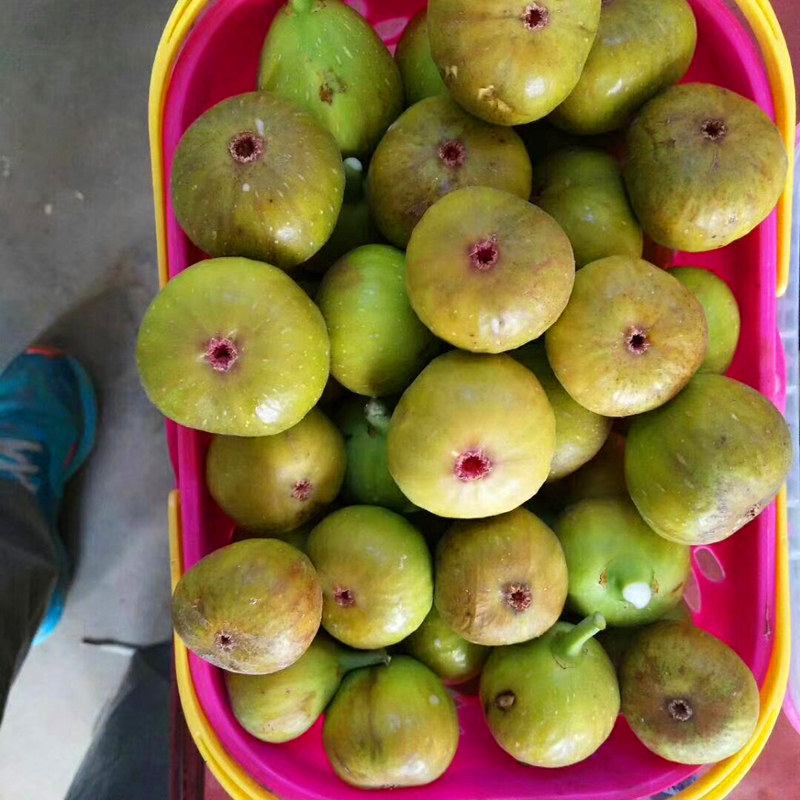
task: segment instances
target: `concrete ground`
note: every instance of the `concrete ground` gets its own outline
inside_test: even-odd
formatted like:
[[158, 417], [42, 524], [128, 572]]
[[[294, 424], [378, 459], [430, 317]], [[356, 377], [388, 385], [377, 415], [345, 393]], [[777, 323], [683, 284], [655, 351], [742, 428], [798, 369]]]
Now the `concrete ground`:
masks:
[[[97, 382], [102, 410], [100, 436], [94, 457], [78, 480], [65, 513], [67, 528], [77, 539], [80, 557], [63, 624], [49, 641], [31, 653], [13, 690], [0, 734], [0, 800], [61, 800], [87, 746], [98, 717], [118, 685], [127, 664], [126, 656], [81, 643], [85, 636], [147, 644], [169, 636], [166, 522], [166, 494], [171, 482], [161, 419], [141, 394], [132, 356], [138, 320], [157, 286], [146, 124], [146, 103], [150, 64], [173, 0], [2, 0], [0, 25], [0, 367], [30, 341], [42, 336], [69, 347], [86, 365]], [[775, 0], [781, 18], [796, 25], [789, 38], [800, 47], [800, 25], [791, 0]], [[742, 800], [772, 797], [761, 790], [741, 794]], [[794, 785], [775, 778], [772, 786]]]

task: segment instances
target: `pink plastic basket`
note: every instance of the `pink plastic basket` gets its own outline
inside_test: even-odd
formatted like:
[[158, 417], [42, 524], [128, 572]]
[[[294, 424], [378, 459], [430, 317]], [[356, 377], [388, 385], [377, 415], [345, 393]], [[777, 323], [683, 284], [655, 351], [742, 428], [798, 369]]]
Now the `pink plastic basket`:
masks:
[[[621, 717], [609, 741], [588, 761], [559, 771], [521, 766], [497, 747], [483, 722], [477, 697], [457, 694], [462, 736], [457, 755], [447, 774], [431, 786], [400, 791], [409, 800], [545, 800], [632, 800], [650, 796], [688, 777], [696, 770], [659, 759], [640, 745]], [[694, 560], [695, 582], [687, 596], [697, 623], [731, 645], [749, 665], [761, 686], [766, 676], [773, 647], [775, 580], [775, 510], [773, 505], [738, 535], [719, 545], [696, 549]], [[259, 52], [272, 17], [281, 4], [275, 0], [219, 0], [201, 14], [181, 50], [171, 78], [163, 118], [163, 155], [168, 178], [175, 149], [184, 130], [207, 108], [226, 97], [255, 88]], [[742, 313], [742, 339], [729, 375], [754, 387], [783, 408], [785, 371], [776, 328], [776, 219], [774, 214], [749, 236], [719, 252], [694, 256], [678, 254], [674, 262], [706, 267], [724, 278], [736, 294]], [[220, 671], [190, 654], [191, 676], [204, 712], [230, 756], [258, 782], [286, 800], [360, 800], [365, 794], [338, 781], [328, 763], [321, 747], [321, 722], [295, 742], [277, 746], [259, 742], [238, 726], [230, 709]], [[758, 48], [738, 16], [721, 0], [691, 0], [699, 26], [698, 51], [686, 80], [718, 83], [756, 101], [769, 115], [774, 115], [770, 86]], [[184, 568], [188, 569], [205, 555], [230, 541], [232, 526], [208, 496], [203, 477], [208, 436], [168, 423], [168, 439], [181, 495]], [[423, 0], [351, 0], [350, 4], [369, 19], [392, 48], [409, 17], [423, 5]], [[170, 277], [204, 257], [183, 235], [168, 202], [166, 237]], [[398, 791], [376, 791], [371, 797], [398, 797]]]

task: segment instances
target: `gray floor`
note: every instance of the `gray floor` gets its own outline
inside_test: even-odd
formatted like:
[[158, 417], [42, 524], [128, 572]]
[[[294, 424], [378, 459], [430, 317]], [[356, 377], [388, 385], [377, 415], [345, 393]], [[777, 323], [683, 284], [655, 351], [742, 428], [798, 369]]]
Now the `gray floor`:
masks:
[[157, 42], [173, 0], [4, 0], [0, 14], [0, 367], [30, 341], [41, 337], [68, 346], [86, 365], [96, 381], [101, 403], [101, 429], [95, 456], [76, 481], [66, 509], [66, 522], [79, 547], [77, 574], [63, 623], [50, 640], [32, 652], [13, 690], [0, 734], [0, 800], [61, 800], [87, 746], [95, 723], [128, 666], [126, 656], [82, 644], [83, 637], [105, 637], [145, 644], [169, 637], [166, 520], [166, 496], [172, 481], [160, 418], [140, 392], [133, 357], [137, 324], [157, 284], [146, 121], [146, 102], [150, 67]]

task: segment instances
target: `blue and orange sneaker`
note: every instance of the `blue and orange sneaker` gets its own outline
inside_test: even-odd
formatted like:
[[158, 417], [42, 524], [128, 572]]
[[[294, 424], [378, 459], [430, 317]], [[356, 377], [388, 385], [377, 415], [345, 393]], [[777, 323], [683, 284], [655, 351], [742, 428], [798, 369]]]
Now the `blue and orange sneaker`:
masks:
[[96, 399], [90, 379], [81, 365], [74, 359], [57, 350], [44, 347], [31, 347], [12, 361], [0, 376], [0, 479], [14, 481], [35, 495], [42, 512], [50, 526], [59, 560], [59, 579], [46, 613], [34, 640], [35, 645], [48, 637], [62, 616], [66, 593], [71, 577], [71, 563], [63, 540], [58, 531], [58, 517], [65, 485], [87, 459], [94, 443], [97, 421]]

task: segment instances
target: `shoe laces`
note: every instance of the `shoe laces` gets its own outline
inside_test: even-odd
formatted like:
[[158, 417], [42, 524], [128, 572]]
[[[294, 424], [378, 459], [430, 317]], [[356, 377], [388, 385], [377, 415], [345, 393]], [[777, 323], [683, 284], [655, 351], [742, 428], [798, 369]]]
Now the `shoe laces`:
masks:
[[44, 447], [39, 442], [16, 439], [0, 439], [0, 471], [10, 474], [15, 479], [25, 488], [32, 492], [36, 492], [38, 487], [32, 479], [39, 474], [41, 468], [30, 458], [31, 454], [43, 452]]

